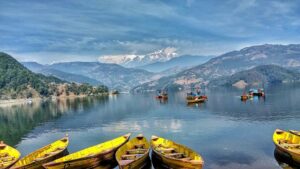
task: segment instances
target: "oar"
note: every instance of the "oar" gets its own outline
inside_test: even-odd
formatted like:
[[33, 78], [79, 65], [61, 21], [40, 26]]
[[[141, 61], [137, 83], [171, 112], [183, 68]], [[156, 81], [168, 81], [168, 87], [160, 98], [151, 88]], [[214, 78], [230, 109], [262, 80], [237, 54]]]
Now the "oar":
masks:
[[289, 132], [295, 135], [300, 136], [300, 132], [298, 131], [293, 130], [289, 130]]

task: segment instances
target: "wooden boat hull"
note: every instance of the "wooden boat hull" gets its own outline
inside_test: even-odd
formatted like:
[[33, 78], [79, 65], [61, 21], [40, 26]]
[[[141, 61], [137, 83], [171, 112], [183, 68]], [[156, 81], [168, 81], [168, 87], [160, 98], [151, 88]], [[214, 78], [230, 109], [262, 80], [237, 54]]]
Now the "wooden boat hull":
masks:
[[65, 150], [64, 151], [45, 160], [39, 161], [29, 164], [25, 166], [15, 167], [10, 168], [12, 169], [44, 169], [44, 167], [42, 165], [44, 164], [52, 161], [62, 157], [66, 155], [68, 155], [68, 151], [67, 149]]
[[72, 169], [84, 169], [93, 168], [115, 162], [115, 158], [114, 157], [117, 150], [117, 149], [127, 142], [130, 136], [130, 134], [125, 135], [91, 147], [82, 150], [68, 155], [59, 159], [53, 161], [49, 163], [43, 165], [44, 168], [49, 169], [67, 169], [65, 168]]
[[157, 99], [168, 99], [168, 96], [156, 96]]
[[164, 157], [153, 151], [152, 152], [152, 159], [153, 159], [158, 163], [160, 164], [158, 165], [165, 167], [163, 168], [174, 169], [180, 168], [189, 169], [202, 169], [203, 167], [203, 165], [187, 163], [183, 162], [178, 162]]
[[241, 95], [241, 100], [247, 100], [248, 98], [248, 96], [244, 95], [242, 97]]
[[[166, 168], [175, 168], [196, 169], [202, 169], [204, 164], [204, 162], [201, 156], [192, 150], [184, 146], [179, 144], [172, 141], [157, 137], [158, 136], [152, 136], [151, 144], [152, 150], [152, 158], [156, 161], [162, 166]], [[176, 151], [180, 154], [184, 154], [187, 156], [184, 158], [174, 158], [170, 156], [172, 154], [163, 153], [161, 149], [162, 146], [164, 150], [171, 149], [176, 149]]]
[[21, 155], [19, 151], [15, 149], [14, 148], [7, 145], [2, 142], [0, 144], [0, 169], [8, 169], [18, 161]]
[[201, 95], [203, 96], [199, 96], [203, 99], [207, 99], [206, 100], [209, 98], [205, 95]]
[[10, 169], [44, 169], [42, 165], [51, 161], [55, 160], [68, 154], [68, 150], [67, 149], [69, 142], [69, 141], [68, 137], [65, 137], [52, 143], [44, 147], [37, 150], [21, 159]]
[[276, 129], [273, 135], [273, 141], [278, 151], [291, 157], [295, 162], [300, 163], [300, 136], [284, 130]]
[[194, 103], [202, 103], [206, 101], [206, 99], [198, 98], [200, 99], [192, 100], [187, 100], [188, 105], [189, 104]]
[[55, 164], [51, 165], [51, 163], [48, 163], [48, 165], [44, 166], [44, 168], [49, 169], [91, 169], [109, 163], [114, 160], [114, 158], [115, 150], [104, 154], [103, 154], [91, 157], [87, 157], [82, 159], [77, 160], [69, 161], [63, 163]]
[[[150, 145], [144, 136], [140, 135], [139, 135], [128, 142], [118, 149], [116, 153], [116, 159], [118, 163], [120, 169], [140, 169], [144, 168], [149, 164], [150, 160], [149, 155]], [[129, 154], [130, 155], [135, 154], [139, 154], [139, 156], [138, 158], [134, 158], [134, 160], [126, 160], [122, 159], [122, 156], [125, 155], [125, 156]], [[143, 145], [142, 148], [135, 148], [136, 145]], [[135, 153], [129, 153], [126, 151], [132, 151], [133, 149], [136, 150]]]

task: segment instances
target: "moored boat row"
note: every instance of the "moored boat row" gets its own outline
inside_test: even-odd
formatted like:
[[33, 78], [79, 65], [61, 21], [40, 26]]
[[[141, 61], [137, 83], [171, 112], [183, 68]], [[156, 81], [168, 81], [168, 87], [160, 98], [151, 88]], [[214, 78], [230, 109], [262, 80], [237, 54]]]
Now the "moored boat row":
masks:
[[49, 169], [64, 169], [93, 168], [99, 166], [103, 163], [107, 162], [108, 163], [116, 160], [120, 169], [139, 169], [144, 167], [150, 163], [150, 148], [152, 148], [152, 158], [158, 159], [163, 166], [170, 168], [202, 168], [204, 162], [201, 156], [187, 147], [166, 139], [156, 136], [152, 136], [150, 144], [145, 137], [141, 134], [129, 141], [130, 134], [127, 134], [114, 139], [79, 151], [68, 155], [66, 155], [69, 142], [68, 136], [54, 142], [44, 147], [39, 149], [19, 160], [21, 155], [17, 150], [3, 143], [0, 144], [0, 169], [40, 169], [44, 168]]
[[130, 137], [130, 133], [119, 137], [109, 141], [90, 147], [68, 155], [61, 158], [55, 160], [49, 163], [44, 164], [43, 167], [47, 169], [62, 169], [69, 168], [67, 169], [87, 168], [91, 168], [99, 166], [102, 162], [109, 161], [113, 160], [114, 158], [115, 153], [119, 147], [120, 147], [128, 141]]
[[[168, 168], [189, 168], [191, 169], [203, 167], [204, 161], [200, 155], [191, 149], [185, 146], [169, 140], [152, 135], [150, 144], [142, 134], [130, 140], [130, 134], [127, 134], [105, 142], [79, 151], [68, 155], [66, 155], [69, 142], [68, 136], [58, 140], [46, 146], [35, 151], [19, 160], [21, 155], [17, 150], [1, 142], [0, 145], [0, 169], [38, 169], [42, 168], [51, 169], [61, 169], [68, 168], [72, 169], [83, 168], [91, 168], [96, 167], [102, 164], [102, 162], [108, 162], [116, 160], [120, 169], [125, 169], [142, 168], [150, 163], [150, 150], [152, 147], [152, 160], [156, 161], [161, 165]], [[300, 131], [290, 130], [286, 131], [284, 130], [276, 129], [273, 135], [273, 141], [278, 151], [286, 155], [296, 162], [300, 163]]]

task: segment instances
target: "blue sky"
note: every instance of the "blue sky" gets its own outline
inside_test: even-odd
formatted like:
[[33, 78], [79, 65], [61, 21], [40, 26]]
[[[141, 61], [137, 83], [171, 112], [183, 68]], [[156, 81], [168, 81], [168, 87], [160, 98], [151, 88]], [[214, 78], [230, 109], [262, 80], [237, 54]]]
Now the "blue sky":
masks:
[[253, 45], [269, 43], [279, 44], [299, 43], [300, 37], [300, 1], [296, 0], [91, 0], [87, 1], [71, 0], [58, 0], [54, 1], [40, 0], [2, 0], [0, 4], [0, 50], [11, 54], [21, 61], [35, 61], [46, 63], [75, 60], [88, 61], [96, 61], [99, 56], [108, 55], [133, 54], [145, 54], [162, 48], [171, 47], [177, 48], [179, 54], [207, 55], [215, 55]]

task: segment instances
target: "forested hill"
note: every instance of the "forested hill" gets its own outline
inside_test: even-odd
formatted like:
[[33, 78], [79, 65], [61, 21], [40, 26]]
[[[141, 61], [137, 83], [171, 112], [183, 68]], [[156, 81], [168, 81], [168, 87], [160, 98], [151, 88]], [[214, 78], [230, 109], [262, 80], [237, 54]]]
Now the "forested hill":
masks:
[[241, 88], [243, 88], [247, 86], [255, 86], [259, 85], [261, 86], [264, 84], [275, 84], [282, 83], [299, 82], [300, 80], [300, 73], [294, 70], [290, 70], [276, 65], [261, 65], [248, 70], [242, 71], [229, 76], [222, 77], [211, 81], [209, 84], [210, 87], [227, 86], [233, 86]]
[[61, 80], [51, 76], [47, 77], [40, 74], [36, 74], [31, 72], [31, 71], [26, 68], [15, 59], [9, 55], [1, 52], [0, 55], [0, 90], [2, 95], [12, 95], [13, 97], [19, 95], [18, 93], [22, 92], [31, 88], [40, 94], [40, 95], [45, 96], [49, 95], [49, 89], [48, 84], [52, 82], [55, 83], [64, 83]]
[[[36, 74], [32, 72], [26, 68], [14, 58], [6, 53], [0, 52], [0, 99], [13, 99], [17, 98], [40, 97], [45, 97], [53, 95], [58, 95], [62, 92], [57, 92], [63, 87], [64, 88], [68, 87], [70, 89], [74, 89], [74, 83], [72, 88], [64, 81], [52, 76], [45, 76], [40, 74]], [[79, 86], [75, 89], [87, 89], [85, 90], [93, 91], [91, 86], [87, 86], [81, 87]], [[107, 91], [106, 87], [102, 86], [101, 89], [97, 89], [97, 91]], [[79, 94], [85, 91], [70, 91]]]

